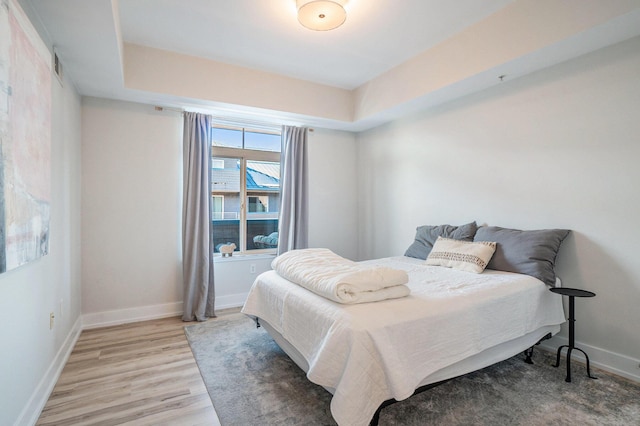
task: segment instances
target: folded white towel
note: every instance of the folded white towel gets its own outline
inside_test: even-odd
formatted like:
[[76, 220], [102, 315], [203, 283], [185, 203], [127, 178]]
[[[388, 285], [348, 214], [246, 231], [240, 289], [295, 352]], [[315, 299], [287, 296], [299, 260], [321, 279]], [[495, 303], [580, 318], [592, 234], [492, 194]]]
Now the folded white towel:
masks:
[[311, 249], [293, 250], [275, 258], [272, 262], [272, 268], [281, 276], [319, 295], [336, 302], [346, 304], [364, 303], [408, 296], [411, 291], [405, 284], [409, 281], [406, 271], [389, 268], [364, 266], [340, 256], [326, 248]]

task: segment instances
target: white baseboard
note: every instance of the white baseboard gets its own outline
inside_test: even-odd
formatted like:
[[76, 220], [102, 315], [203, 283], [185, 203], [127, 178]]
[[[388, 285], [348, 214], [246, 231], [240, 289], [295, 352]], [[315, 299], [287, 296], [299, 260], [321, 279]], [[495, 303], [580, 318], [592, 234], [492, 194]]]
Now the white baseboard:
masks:
[[[183, 303], [180, 301], [171, 303], [115, 310], [86, 314], [82, 315], [82, 329], [90, 329], [136, 322], [176, 316], [180, 316], [183, 311]], [[244, 306], [243, 305], [249, 293], [241, 293], [217, 297], [216, 296], [215, 309], [224, 309]]]
[[[588, 354], [591, 366], [596, 367], [609, 372], [626, 378], [636, 382], [640, 383], [640, 360], [616, 353], [580, 342], [576, 342], [575, 347], [582, 349]], [[568, 338], [557, 335], [552, 338], [541, 343], [539, 347], [555, 354], [559, 346], [568, 344]], [[587, 361], [581, 352], [574, 350], [571, 357], [584, 362]], [[566, 357], [566, 349], [563, 349], [562, 355]]]
[[183, 306], [182, 302], [174, 302], [172, 303], [162, 304], [99, 312], [82, 315], [82, 329], [89, 329], [149, 320], [181, 315], [183, 311]]
[[247, 299], [248, 293], [239, 293], [241, 294], [236, 294], [224, 296], [216, 297], [215, 304], [215, 310], [225, 309], [229, 308], [242, 307]]
[[31, 397], [13, 426], [26, 425], [35, 425], [66, 363], [80, 335], [82, 322], [80, 317], [78, 317], [43, 377], [38, 384]]

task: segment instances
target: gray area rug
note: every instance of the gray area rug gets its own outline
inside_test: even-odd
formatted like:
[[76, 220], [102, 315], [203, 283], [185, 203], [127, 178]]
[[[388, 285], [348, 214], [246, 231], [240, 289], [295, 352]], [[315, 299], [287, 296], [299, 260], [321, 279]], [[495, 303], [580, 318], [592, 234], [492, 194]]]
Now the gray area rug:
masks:
[[[640, 425], [640, 385], [622, 378], [596, 370], [592, 372], [599, 380], [586, 378], [586, 368], [578, 362], [572, 362], [572, 383], [565, 383], [565, 365], [554, 369], [555, 356], [537, 348], [534, 355], [534, 365], [525, 364], [521, 355], [451, 381], [383, 409], [380, 418], [381, 425]], [[238, 313], [223, 316], [195, 325], [185, 327], [185, 332], [200, 371], [222, 425], [335, 425], [329, 410], [331, 394], [307, 380], [304, 372], [297, 367], [277, 345], [263, 328], [257, 328], [252, 320]]]

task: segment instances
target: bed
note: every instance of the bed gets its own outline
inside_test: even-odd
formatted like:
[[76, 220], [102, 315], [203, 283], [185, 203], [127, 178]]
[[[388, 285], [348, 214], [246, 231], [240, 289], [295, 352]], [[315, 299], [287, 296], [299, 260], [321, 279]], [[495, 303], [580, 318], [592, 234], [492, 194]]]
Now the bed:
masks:
[[366, 425], [376, 418], [378, 409], [386, 401], [407, 399], [416, 389], [474, 371], [511, 357], [531, 347], [545, 337], [557, 333], [565, 319], [561, 299], [548, 290], [548, 284], [530, 275], [500, 270], [485, 269], [482, 273], [476, 274], [448, 267], [429, 265], [424, 259], [405, 256], [397, 256], [358, 263], [366, 267], [390, 269], [407, 272], [409, 296], [368, 303], [343, 304], [330, 300], [286, 279], [276, 271], [265, 272], [256, 279], [241, 312], [258, 320], [296, 364], [306, 372], [309, 380], [324, 387], [332, 393], [331, 412], [338, 425]]

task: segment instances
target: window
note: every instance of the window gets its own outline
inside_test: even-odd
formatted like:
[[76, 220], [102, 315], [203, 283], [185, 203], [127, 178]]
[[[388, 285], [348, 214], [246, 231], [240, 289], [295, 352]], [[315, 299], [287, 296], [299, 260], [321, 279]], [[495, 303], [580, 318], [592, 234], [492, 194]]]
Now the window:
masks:
[[234, 242], [238, 253], [274, 252], [277, 247], [277, 237], [280, 196], [280, 155], [281, 137], [279, 129], [251, 128], [216, 125], [212, 128], [212, 188], [213, 212], [213, 235], [215, 252], [218, 253], [220, 245]]
[[212, 195], [213, 199], [212, 207], [213, 219], [216, 220], [220, 220], [223, 218], [224, 208], [224, 196], [222, 195]]
[[262, 213], [269, 212], [269, 196], [248, 196], [248, 214], [255, 213]]

